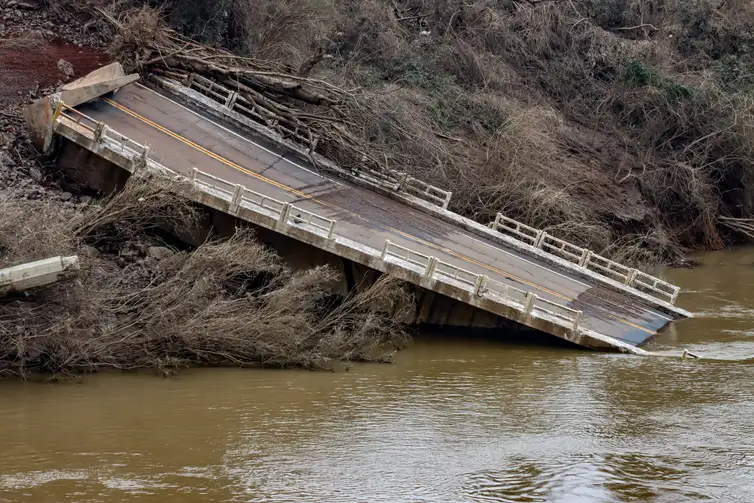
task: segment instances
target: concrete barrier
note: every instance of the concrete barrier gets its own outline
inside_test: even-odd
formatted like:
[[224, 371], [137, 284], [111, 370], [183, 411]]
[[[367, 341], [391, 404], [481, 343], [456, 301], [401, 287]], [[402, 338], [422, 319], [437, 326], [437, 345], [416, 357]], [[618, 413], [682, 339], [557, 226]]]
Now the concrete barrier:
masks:
[[109, 65], [105, 66], [93, 71], [81, 78], [64, 85], [61, 89], [61, 98], [63, 102], [72, 107], [76, 106], [118, 89], [126, 85], [139, 80], [140, 76], [137, 74], [126, 75], [120, 63], [116, 62]]
[[12, 292], [20, 292], [47, 285], [64, 279], [68, 272], [78, 270], [79, 266], [78, 256], [72, 256], [66, 257], [58, 256], [50, 258], [7, 268], [0, 269], [0, 295], [6, 295]]

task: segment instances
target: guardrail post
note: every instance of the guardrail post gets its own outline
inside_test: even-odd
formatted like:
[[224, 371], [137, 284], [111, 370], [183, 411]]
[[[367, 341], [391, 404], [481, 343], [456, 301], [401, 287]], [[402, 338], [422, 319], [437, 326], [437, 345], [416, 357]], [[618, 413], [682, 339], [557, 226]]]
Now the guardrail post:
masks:
[[452, 196], [452, 192], [448, 192], [444, 202], [442, 206], [442, 209], [447, 209], [449, 205]]
[[290, 214], [291, 207], [291, 203], [284, 203], [284, 204], [281, 210], [281, 214], [279, 218], [279, 223], [283, 224], [287, 223], [288, 218]]
[[680, 292], [680, 287], [674, 287], [674, 290], [671, 296], [670, 301], [669, 303], [672, 305], [675, 303]]
[[533, 310], [534, 306], [535, 303], [538, 297], [537, 295], [531, 292], [528, 292], [526, 301], [524, 311], [527, 316], [530, 316]]
[[100, 142], [105, 135], [106, 133], [106, 124], [102, 122], [99, 122], [95, 128], [94, 133], [94, 140]]
[[503, 216], [502, 214], [498, 212], [496, 215], [495, 222], [494, 220], [494, 225], [493, 229], [496, 230], [498, 229]]
[[243, 186], [239, 184], [235, 184], [235, 186], [231, 202], [229, 209], [233, 214], [237, 214], [239, 209], [242, 197], [243, 191]]
[[232, 91], [231, 90], [225, 102], [225, 106], [228, 110], [232, 110], [234, 106], [237, 99], [238, 95], [236, 92]]
[[429, 260], [426, 268], [424, 274], [424, 276], [431, 279], [434, 274], [435, 271], [437, 266], [437, 258], [433, 257], [429, 257]]
[[536, 238], [536, 240], [534, 246], [537, 248], [542, 248], [543, 243], [547, 236], [547, 233], [543, 231], [540, 231]]
[[385, 240], [385, 243], [383, 249], [381, 253], [381, 260], [385, 260], [387, 256], [389, 247], [391, 243], [389, 240]]
[[331, 240], [334, 238], [335, 232], [336, 221], [332, 220], [330, 225], [329, 228], [329, 230], [327, 238], [330, 240]]
[[142, 153], [137, 156], [132, 162], [132, 169], [134, 173], [138, 171], [147, 166], [147, 162], [148, 154], [150, 150], [148, 146], [143, 146]]
[[188, 78], [187, 87], [190, 88], [191, 88], [194, 82], [194, 73], [190, 73]]
[[626, 275], [625, 285], [630, 286], [633, 284], [638, 273], [638, 269], [633, 269]]
[[199, 170], [195, 167], [193, 167], [192, 170], [191, 178], [191, 182], [192, 186], [195, 186], [196, 184], [198, 172]]
[[476, 280], [474, 292], [476, 296], [483, 296], [486, 290], [486, 286], [489, 280], [489, 277], [484, 275], [479, 275]]
[[594, 253], [590, 250], [586, 249], [582, 253], [582, 255], [578, 265], [583, 267], [587, 267], [590, 261], [593, 254]]
[[576, 311], [576, 314], [572, 328], [572, 332], [577, 332], [581, 322], [583, 315], [583, 311]]
[[408, 182], [409, 177], [408, 173], [404, 173], [400, 178], [398, 182], [398, 185], [397, 190], [400, 191], [404, 191], [405, 188]]

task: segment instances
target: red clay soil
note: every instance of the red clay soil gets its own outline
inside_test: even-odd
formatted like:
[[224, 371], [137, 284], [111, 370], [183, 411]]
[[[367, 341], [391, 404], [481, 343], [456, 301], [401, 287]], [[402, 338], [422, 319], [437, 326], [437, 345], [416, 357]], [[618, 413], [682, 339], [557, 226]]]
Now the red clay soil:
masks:
[[63, 59], [71, 63], [75, 72], [74, 79], [87, 74], [91, 71], [110, 62], [110, 56], [90, 48], [76, 46], [60, 41], [50, 42], [43, 39], [20, 38], [0, 41], [0, 106], [19, 101], [20, 95], [26, 95], [21, 99], [27, 99], [33, 97], [28, 93], [38, 88], [54, 87], [69, 80], [57, 67], [58, 60]]

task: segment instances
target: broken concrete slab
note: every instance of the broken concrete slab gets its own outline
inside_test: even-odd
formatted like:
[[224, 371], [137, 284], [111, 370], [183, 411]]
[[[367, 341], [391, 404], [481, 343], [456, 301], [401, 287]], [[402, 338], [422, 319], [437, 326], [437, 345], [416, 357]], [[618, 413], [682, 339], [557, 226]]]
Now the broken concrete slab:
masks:
[[64, 85], [59, 93], [41, 98], [30, 105], [24, 110], [24, 117], [28, 127], [30, 137], [35, 148], [42, 153], [47, 153], [51, 147], [52, 135], [52, 124], [55, 108], [60, 100], [71, 108], [108, 93], [113, 92], [126, 85], [136, 81], [141, 77], [137, 74], [126, 75], [120, 63], [116, 62], [98, 69], [81, 78]]
[[85, 76], [67, 84], [61, 88], [62, 93], [61, 98], [66, 105], [73, 107], [118, 89], [128, 84], [139, 80], [140, 76], [137, 74], [126, 75], [121, 64], [116, 62], [93, 71]]
[[48, 285], [66, 278], [69, 272], [79, 270], [79, 260], [77, 256], [66, 257], [59, 256], [6, 268], [0, 270], [0, 296]]
[[54, 107], [59, 99], [59, 95], [52, 95], [41, 98], [24, 109], [24, 117], [33, 146], [41, 153], [46, 153], [50, 149], [52, 138], [52, 120], [54, 113]]

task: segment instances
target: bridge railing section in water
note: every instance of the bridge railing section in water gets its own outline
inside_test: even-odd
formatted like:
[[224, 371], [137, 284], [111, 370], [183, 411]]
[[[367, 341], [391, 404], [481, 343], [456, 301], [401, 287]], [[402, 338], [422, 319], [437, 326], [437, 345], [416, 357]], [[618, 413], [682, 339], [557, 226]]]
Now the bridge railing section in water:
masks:
[[536, 310], [538, 315], [544, 315], [562, 325], [566, 326], [575, 332], [579, 329], [583, 313], [579, 311], [546, 299], [530, 291], [524, 291], [509, 284], [490, 279], [487, 275], [478, 274], [444, 262], [434, 257], [417, 252], [407, 247], [386, 240], [381, 256], [381, 260], [392, 260], [397, 259], [403, 261], [422, 273], [427, 280], [438, 280], [456, 284], [472, 291], [475, 296], [492, 299], [520, 311], [529, 316]]

